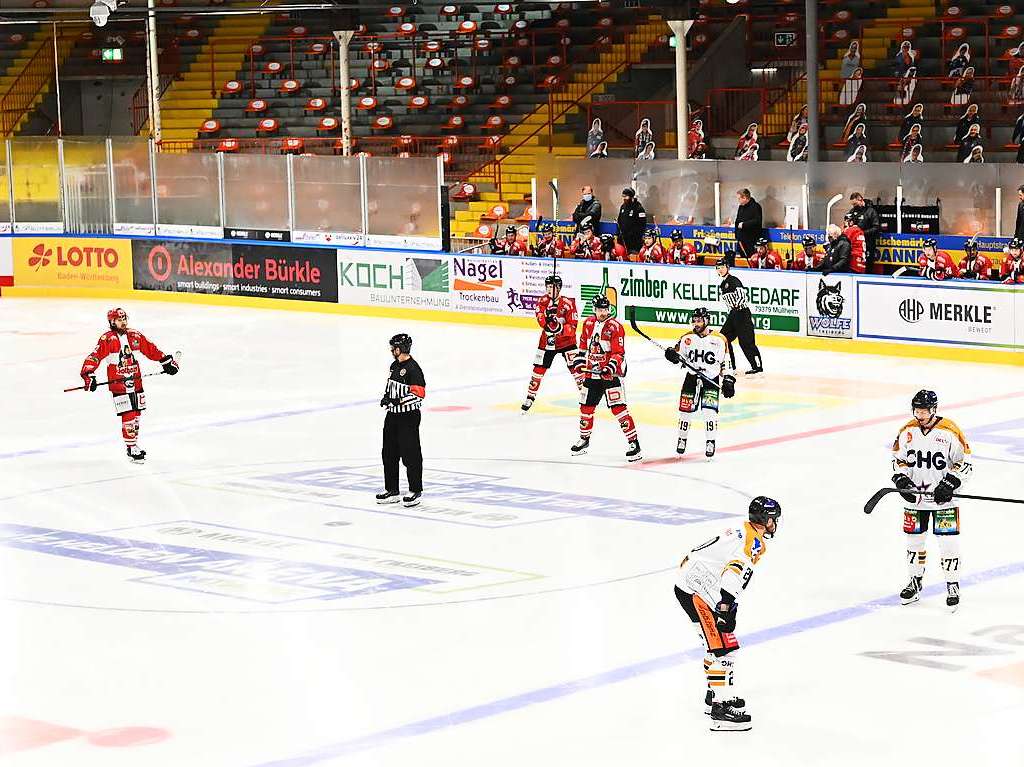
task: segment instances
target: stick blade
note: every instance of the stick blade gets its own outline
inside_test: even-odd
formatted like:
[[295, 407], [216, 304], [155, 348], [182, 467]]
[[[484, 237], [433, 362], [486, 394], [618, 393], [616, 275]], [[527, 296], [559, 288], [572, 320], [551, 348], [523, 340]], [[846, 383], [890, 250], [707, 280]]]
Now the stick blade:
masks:
[[890, 493], [896, 491], [896, 488], [890, 488], [882, 488], [874, 493], [868, 501], [866, 502], [863, 510], [865, 514], [871, 514], [882, 498], [883, 498]]

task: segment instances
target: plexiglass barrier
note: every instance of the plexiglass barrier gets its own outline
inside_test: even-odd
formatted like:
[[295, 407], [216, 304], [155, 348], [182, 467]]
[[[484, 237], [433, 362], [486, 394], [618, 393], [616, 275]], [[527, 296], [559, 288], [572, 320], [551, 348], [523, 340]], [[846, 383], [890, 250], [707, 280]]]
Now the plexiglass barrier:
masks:
[[444, 184], [443, 169], [437, 158], [390, 158], [197, 153], [160, 153], [145, 139], [129, 138], [11, 139], [0, 145], [0, 230], [94, 234], [161, 234], [169, 236], [232, 237], [285, 240], [291, 231], [294, 241], [350, 244], [379, 243], [431, 249], [440, 248], [440, 188]]

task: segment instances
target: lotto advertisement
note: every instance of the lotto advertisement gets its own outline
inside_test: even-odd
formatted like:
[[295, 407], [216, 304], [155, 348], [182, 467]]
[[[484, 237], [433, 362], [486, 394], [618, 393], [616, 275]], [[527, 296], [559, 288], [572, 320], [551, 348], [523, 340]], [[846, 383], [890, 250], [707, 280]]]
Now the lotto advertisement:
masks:
[[131, 241], [122, 239], [82, 238], [66, 237], [16, 237], [12, 239], [12, 251], [15, 285], [27, 287], [80, 288], [95, 289], [130, 289], [132, 285], [132, 252]]

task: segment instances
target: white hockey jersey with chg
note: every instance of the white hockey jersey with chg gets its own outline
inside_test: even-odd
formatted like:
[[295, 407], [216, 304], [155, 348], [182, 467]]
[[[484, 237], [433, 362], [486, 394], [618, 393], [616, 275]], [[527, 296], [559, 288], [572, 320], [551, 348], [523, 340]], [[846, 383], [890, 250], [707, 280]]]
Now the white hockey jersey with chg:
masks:
[[[930, 428], [922, 428], [916, 419], [912, 419], [902, 428], [893, 444], [894, 471], [908, 476], [917, 490], [931, 492], [948, 473], [952, 473], [964, 482], [972, 469], [968, 457], [971, 451], [963, 432], [952, 420], [942, 417]], [[949, 508], [957, 504], [938, 505], [930, 496], [919, 496], [915, 504], [904, 502], [907, 508], [934, 510], [940, 508]]]
[[[716, 380], [719, 376], [732, 373], [731, 365], [728, 350], [728, 342], [724, 336], [716, 332], [712, 332], [702, 338], [696, 332], [690, 331], [682, 336], [676, 346], [677, 350], [682, 358], [695, 368], [712, 380]], [[682, 371], [686, 373], [691, 372], [684, 367]]]
[[709, 606], [714, 607], [721, 599], [720, 591], [724, 590], [739, 600], [740, 592], [746, 588], [753, 574], [753, 568], [766, 550], [765, 541], [748, 521], [739, 528], [731, 528], [690, 551], [681, 564], [676, 585], [684, 591], [699, 595]]

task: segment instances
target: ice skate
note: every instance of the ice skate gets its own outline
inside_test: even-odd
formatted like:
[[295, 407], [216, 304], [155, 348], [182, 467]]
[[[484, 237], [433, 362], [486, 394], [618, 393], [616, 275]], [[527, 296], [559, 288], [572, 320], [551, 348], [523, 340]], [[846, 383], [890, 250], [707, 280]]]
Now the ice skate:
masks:
[[712, 703], [710, 731], [749, 731], [752, 727], [750, 715], [735, 709], [726, 702], [716, 702]]
[[395, 492], [384, 491], [384, 492], [376, 494], [375, 498], [377, 505], [383, 505], [397, 503], [402, 499], [399, 493]]
[[146, 455], [146, 451], [141, 449], [133, 445], [127, 447], [127, 455], [131, 463], [136, 464], [141, 464], [145, 462]]
[[638, 440], [633, 440], [628, 443], [628, 448], [626, 454], [626, 458], [628, 462], [634, 462], [642, 460], [643, 457], [640, 445]]
[[715, 455], [716, 447], [716, 440], [706, 440], [706, 446], [705, 455], [707, 462], [713, 459]]
[[401, 498], [404, 507], [409, 508], [420, 505], [422, 492], [410, 492]]
[[534, 403], [534, 399], [530, 398], [526, 398], [521, 405], [521, 410], [523, 414], [527, 413], [530, 409]]
[[908, 605], [913, 603], [919, 601], [922, 588], [922, 578], [917, 576], [913, 576], [908, 584], [900, 593], [900, 597], [903, 605]]
[[[737, 711], [742, 712], [745, 707], [745, 700], [738, 697], [734, 697], [729, 699], [721, 701], [721, 703]], [[711, 716], [714, 697], [710, 689], [706, 691], [705, 702], [705, 715]]]
[[677, 442], [676, 450], [677, 454], [681, 455], [685, 454], [686, 449], [687, 445], [687, 438], [683, 437], [680, 437]]
[[957, 612], [960, 603], [959, 590], [959, 584], [956, 582], [947, 582], [947, 590], [946, 605], [953, 613]]
[[590, 439], [581, 437], [578, 442], [571, 447], [571, 456], [578, 456], [586, 454], [589, 447]]

